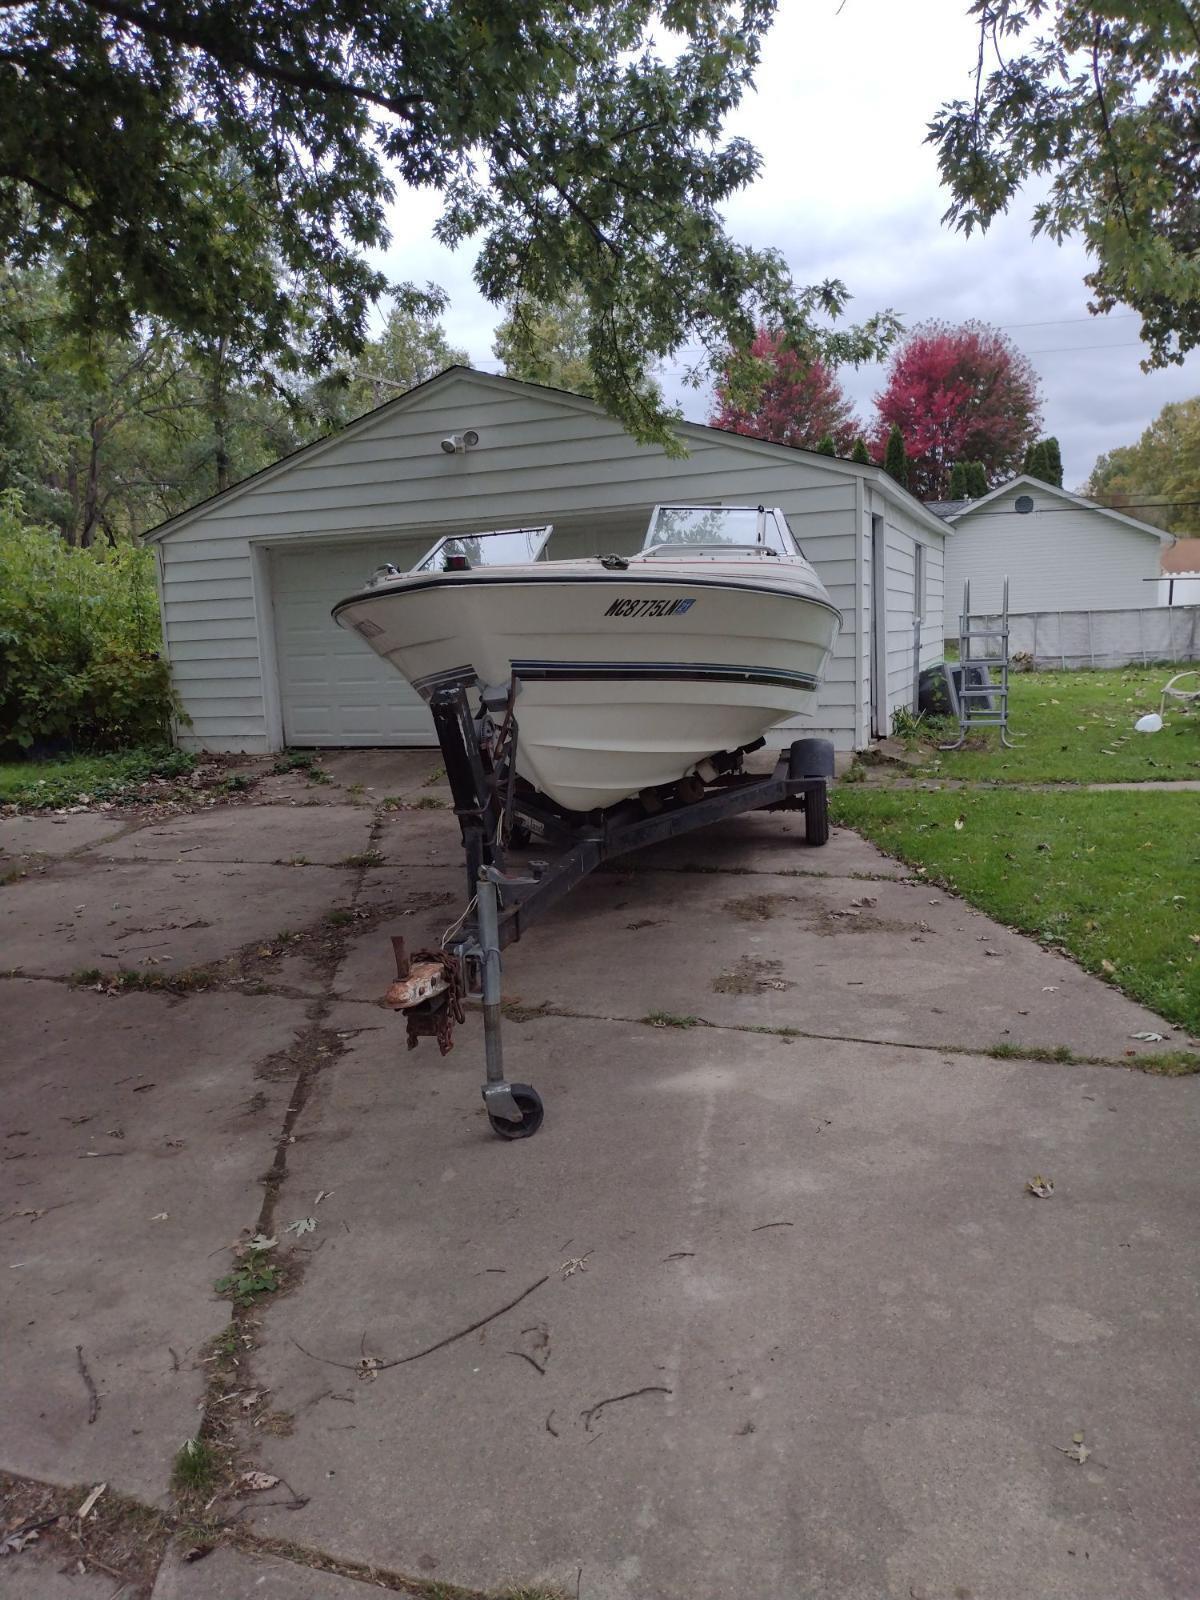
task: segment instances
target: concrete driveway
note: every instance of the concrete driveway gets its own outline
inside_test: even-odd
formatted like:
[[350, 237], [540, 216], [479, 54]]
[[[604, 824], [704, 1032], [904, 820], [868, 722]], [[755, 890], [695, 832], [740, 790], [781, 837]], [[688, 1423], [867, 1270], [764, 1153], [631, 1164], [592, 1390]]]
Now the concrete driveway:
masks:
[[[158, 1600], [352, 1600], [372, 1586], [424, 1595], [509, 1590], [601, 1600], [1075, 1600], [1162, 1600], [1200, 1595], [1200, 1415], [1196, 1397], [1200, 1082], [1128, 1071], [1140, 1031], [1182, 1036], [1108, 987], [918, 880], [849, 833], [807, 852], [791, 817], [754, 816], [640, 855], [588, 881], [506, 958], [509, 1073], [538, 1085], [548, 1109], [541, 1134], [510, 1146], [491, 1137], [479, 1098], [481, 1029], [470, 1016], [452, 1055], [404, 1050], [402, 1023], [380, 1008], [393, 930], [431, 942], [462, 907], [460, 849], [431, 757], [365, 755], [332, 761], [333, 785], [273, 778], [238, 806], [132, 822], [115, 813], [0, 821], [0, 873], [3, 1311], [0, 1464], [9, 1474], [1, 1535], [105, 1490], [85, 1525], [68, 1518], [0, 1562], [3, 1600], [150, 1594]], [[235, 1311], [213, 1288], [254, 1234], [268, 1238], [278, 1283]], [[200, 1492], [172, 1490], [173, 1463], [194, 1436], [211, 1441], [218, 1468]], [[1027, 1060], [1061, 1047], [1111, 1064]]]

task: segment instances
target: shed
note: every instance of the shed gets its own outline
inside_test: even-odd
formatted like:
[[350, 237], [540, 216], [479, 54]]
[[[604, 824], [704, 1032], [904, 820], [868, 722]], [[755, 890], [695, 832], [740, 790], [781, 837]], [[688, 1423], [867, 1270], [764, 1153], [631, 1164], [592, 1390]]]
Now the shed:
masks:
[[[178, 731], [180, 745], [198, 750], [264, 752], [284, 747], [411, 746], [435, 743], [427, 707], [390, 666], [332, 621], [329, 610], [386, 561], [408, 568], [441, 536], [513, 525], [554, 523], [549, 558], [638, 550], [655, 502], [780, 505], [845, 620], [816, 712], [802, 725], [848, 751], [889, 730], [893, 709], [913, 703], [918, 669], [941, 660], [942, 564], [946, 525], [878, 469], [687, 422], [677, 426], [687, 457], [636, 444], [598, 404], [577, 395], [455, 366], [419, 387], [161, 525], [146, 536], [157, 555], [165, 646], [187, 722]], [[447, 452], [442, 442], [471, 431], [478, 437], [472, 449]]]
[[1064, 613], [1152, 607], [1157, 603], [1156, 586], [1148, 581], [1159, 577], [1162, 548], [1172, 542], [1169, 533], [1023, 473], [976, 500], [930, 504], [954, 531], [945, 562], [945, 634], [957, 637], [965, 579], [971, 582], [972, 609], [977, 612], [999, 611], [1005, 575], [1010, 581], [1010, 614], [1060, 611]]

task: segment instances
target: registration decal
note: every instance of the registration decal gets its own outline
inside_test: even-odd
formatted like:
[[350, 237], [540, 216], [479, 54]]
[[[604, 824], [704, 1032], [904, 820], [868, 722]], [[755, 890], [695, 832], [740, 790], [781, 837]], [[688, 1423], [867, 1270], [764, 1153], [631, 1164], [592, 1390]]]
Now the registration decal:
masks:
[[660, 599], [644, 599], [622, 598], [613, 601], [604, 614], [609, 617], [630, 618], [650, 617], [655, 618], [683, 614], [695, 604], [694, 598]]

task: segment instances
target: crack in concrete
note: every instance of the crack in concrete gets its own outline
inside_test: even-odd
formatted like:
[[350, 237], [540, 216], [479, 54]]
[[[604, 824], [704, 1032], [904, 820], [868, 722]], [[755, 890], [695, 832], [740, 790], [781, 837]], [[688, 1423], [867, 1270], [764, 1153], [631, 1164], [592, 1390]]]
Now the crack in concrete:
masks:
[[[294, 1249], [283, 1255], [260, 1256], [257, 1269], [275, 1281], [234, 1296], [229, 1325], [212, 1343], [196, 1438], [209, 1446], [214, 1456], [216, 1481], [190, 1491], [181, 1484], [175, 1488], [176, 1518], [187, 1519], [214, 1543], [230, 1540], [228, 1524], [209, 1516], [214, 1503], [235, 1497], [249, 1439], [244, 1430], [268, 1418], [266, 1391], [259, 1391], [259, 1404], [251, 1416], [231, 1415], [224, 1405], [235, 1391], [255, 1390], [251, 1362], [260, 1342], [261, 1316], [271, 1297], [297, 1288], [308, 1262]], [[307, 1022], [286, 1050], [254, 1063], [255, 1076], [282, 1076], [278, 1069], [284, 1063], [295, 1072], [286, 1110], [274, 1146], [271, 1164], [261, 1179], [263, 1192], [259, 1211], [246, 1239], [273, 1237], [280, 1200], [288, 1177], [288, 1154], [321, 1073], [338, 1059], [348, 1046], [326, 1023], [336, 998], [332, 985], [346, 951], [348, 922], [329, 923], [323, 919], [319, 926], [328, 932], [315, 958], [323, 980], [320, 993], [301, 996], [307, 1003]], [[356, 906], [372, 864], [363, 861], [350, 896], [351, 910]], [[382, 814], [376, 810], [368, 843], [373, 846], [382, 828]], [[306, 1498], [295, 1496], [296, 1505], [307, 1504]], [[410, 1584], [408, 1593], [426, 1593]], [[250, 1258], [241, 1250], [242, 1266]]]
[[19, 1515], [26, 1509], [37, 1510], [41, 1539], [26, 1561], [37, 1562], [39, 1553], [67, 1553], [89, 1570], [96, 1569], [124, 1582], [117, 1592], [126, 1600], [149, 1600], [170, 1540], [188, 1546], [184, 1559], [200, 1560], [220, 1546], [363, 1582], [381, 1590], [409, 1595], [416, 1600], [568, 1600], [564, 1592], [544, 1586], [481, 1590], [410, 1575], [399, 1570], [335, 1555], [314, 1546], [259, 1533], [235, 1524], [204, 1524], [181, 1512], [161, 1509], [109, 1490], [85, 1525], [72, 1515], [91, 1485], [67, 1486], [0, 1471], [0, 1485], [6, 1509]]
[[[1156, 1053], [1134, 1054], [1125, 1059], [1059, 1053], [1062, 1047], [1002, 1043], [988, 1047], [874, 1038], [843, 1033], [833, 1034], [786, 1025], [773, 1026], [714, 1021], [690, 1015], [686, 1024], [712, 1030], [818, 1042], [845, 1043], [953, 1055], [984, 1060], [1009, 1060], [1073, 1066], [1098, 1066], [1155, 1074]], [[651, 1017], [591, 1012], [562, 1007], [548, 1001], [534, 1006], [506, 1005], [504, 1016], [515, 1023], [557, 1018], [650, 1027], [662, 1032], [664, 1025]], [[477, 1001], [465, 1001], [468, 1012], [482, 1011]], [[1188, 1075], [1184, 1073], [1169, 1073], [1169, 1077]]]

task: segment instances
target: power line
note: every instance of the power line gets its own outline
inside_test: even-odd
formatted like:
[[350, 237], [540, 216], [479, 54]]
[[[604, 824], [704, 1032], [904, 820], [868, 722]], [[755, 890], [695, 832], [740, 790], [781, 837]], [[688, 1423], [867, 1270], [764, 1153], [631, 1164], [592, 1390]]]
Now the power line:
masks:
[[1025, 356], [1033, 356], [1054, 353], [1069, 353], [1105, 350], [1120, 350], [1142, 348], [1142, 340], [1129, 342], [1086, 345], [1075, 345], [1063, 347], [1050, 347], [1024, 351]]

